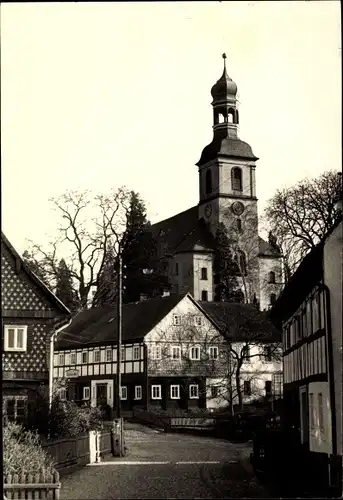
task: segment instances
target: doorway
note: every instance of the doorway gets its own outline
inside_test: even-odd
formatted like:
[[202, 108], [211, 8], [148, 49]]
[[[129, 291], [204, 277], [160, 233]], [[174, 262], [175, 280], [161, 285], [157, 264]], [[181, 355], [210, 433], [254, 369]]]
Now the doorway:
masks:
[[101, 406], [105, 406], [107, 403], [107, 384], [97, 384], [96, 387], [96, 405], [97, 407]]
[[307, 385], [299, 388], [300, 398], [300, 410], [301, 442], [306, 448], [309, 444], [309, 400], [308, 396]]

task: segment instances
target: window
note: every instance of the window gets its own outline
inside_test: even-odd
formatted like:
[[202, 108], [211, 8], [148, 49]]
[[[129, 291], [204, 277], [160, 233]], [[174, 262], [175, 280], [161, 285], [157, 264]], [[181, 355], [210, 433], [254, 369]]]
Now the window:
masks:
[[162, 399], [161, 392], [161, 385], [152, 385], [151, 388], [151, 394], [152, 399]]
[[232, 190], [237, 191], [242, 191], [242, 170], [238, 167], [234, 167], [231, 172], [232, 178]]
[[7, 419], [18, 424], [24, 423], [26, 419], [27, 409], [27, 396], [3, 396], [3, 412]]
[[171, 355], [172, 359], [180, 359], [181, 357], [181, 350], [180, 346], [172, 346], [171, 349]]
[[243, 348], [243, 359], [245, 363], [250, 363], [251, 359], [251, 357], [250, 359], [251, 353], [250, 346], [248, 345], [244, 345]]
[[319, 319], [319, 306], [318, 295], [312, 298], [312, 304], [313, 324], [313, 333], [314, 333], [318, 330], [320, 326]]
[[244, 381], [243, 386], [243, 392], [245, 396], [251, 396], [251, 382], [249, 381]]
[[207, 273], [207, 269], [206, 267], [202, 267], [201, 270], [201, 280], [207, 280], [208, 278]]
[[271, 271], [269, 274], [269, 283], [275, 283], [275, 277], [276, 279], [275, 272]]
[[100, 361], [100, 350], [95, 350], [94, 353], [94, 363], [99, 363]]
[[271, 362], [273, 358], [273, 346], [269, 345], [265, 345], [263, 351], [264, 349], [264, 358], [266, 362]]
[[198, 384], [190, 384], [189, 387], [189, 398], [192, 399], [198, 399], [199, 397], [199, 388]]
[[27, 345], [27, 326], [5, 325], [4, 336], [4, 343], [5, 351], [26, 351]]
[[204, 289], [201, 293], [201, 300], [204, 301], [208, 301], [208, 292], [205, 290]]
[[237, 218], [236, 223], [237, 232], [240, 233], [242, 233], [242, 220], [239, 218]]
[[324, 423], [324, 412], [323, 399], [323, 395], [322, 393], [318, 393], [318, 420], [319, 428], [322, 440], [324, 437], [325, 430]]
[[59, 365], [62, 366], [64, 365], [64, 358], [65, 360], [64, 355], [64, 353], [60, 353], [59, 356]]
[[179, 274], [179, 264], [177, 263], [175, 263], [175, 275], [178, 276]]
[[111, 362], [112, 360], [112, 349], [107, 349], [106, 352], [106, 360], [107, 362]]
[[142, 398], [142, 386], [135, 386], [135, 394], [134, 399], [137, 400], [141, 400]]
[[271, 305], [275, 304], [276, 300], [276, 294], [274, 293], [273, 292], [270, 296], [270, 303]]
[[268, 396], [266, 397], [271, 396], [272, 392], [272, 381], [267, 380], [266, 382], [265, 380], [265, 395]]
[[218, 387], [216, 386], [211, 386], [211, 398], [217, 398], [218, 396]]
[[170, 398], [173, 399], [180, 399], [180, 386], [178, 385], [171, 385], [170, 388]]
[[180, 326], [181, 324], [181, 316], [179, 315], [174, 315], [173, 318], [173, 325], [176, 326]]
[[76, 363], [76, 354], [74, 351], [72, 354], [71, 352], [70, 359], [70, 363], [71, 365], [75, 365]]
[[140, 346], [134, 346], [133, 349], [133, 359], [135, 360], [139, 360], [140, 358]]
[[283, 377], [282, 373], [276, 373], [274, 374], [273, 375], [273, 392], [275, 397], [281, 397], [282, 395], [283, 381]]
[[89, 400], [90, 398], [90, 389], [87, 385], [86, 387], [83, 387], [83, 400]]
[[194, 318], [194, 322], [195, 326], [201, 326], [202, 324], [202, 317], [200, 316], [195, 316]]
[[245, 275], [247, 271], [246, 261], [246, 257], [244, 252], [241, 250], [240, 249], [238, 253], [239, 257], [239, 269], [241, 273]]
[[127, 400], [127, 386], [121, 386], [121, 390], [120, 399], [123, 400]]
[[311, 432], [314, 428], [314, 424], [315, 422], [314, 413], [315, 410], [314, 405], [314, 395], [315, 394], [311, 393], [309, 395], [309, 412], [310, 428]]
[[212, 175], [211, 170], [207, 170], [206, 172], [205, 179], [205, 194], [210, 194], [212, 191]]
[[284, 339], [285, 349], [288, 349], [290, 346], [290, 325], [288, 325], [285, 330], [285, 334]]
[[59, 387], [58, 393], [60, 400], [65, 401], [67, 398], [67, 391], [65, 387], [61, 387], [60, 389]]
[[312, 314], [311, 301], [308, 301], [306, 307], [307, 326], [307, 334], [308, 336], [312, 334], [313, 333], [312, 322]]
[[84, 364], [88, 362], [88, 352], [82, 352], [82, 363]]
[[218, 359], [218, 347], [216, 346], [213, 346], [209, 347], [209, 358], [213, 360], [214, 359]]
[[190, 359], [193, 360], [200, 360], [200, 347], [198, 346], [192, 346], [190, 349]]
[[121, 355], [121, 362], [124, 362], [126, 358], [126, 353], [124, 345], [123, 347], [122, 345], [120, 353]]
[[152, 345], [151, 356], [152, 354], [152, 359], [159, 360], [160, 360], [162, 356], [161, 347], [161, 346], [157, 344], [153, 346]]

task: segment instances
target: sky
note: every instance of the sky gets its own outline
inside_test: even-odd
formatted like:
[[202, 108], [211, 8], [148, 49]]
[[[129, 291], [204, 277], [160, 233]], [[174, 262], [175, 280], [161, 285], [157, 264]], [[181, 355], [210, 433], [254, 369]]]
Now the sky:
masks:
[[59, 219], [49, 200], [73, 189], [90, 189], [95, 193], [104, 193], [123, 185], [139, 192], [147, 204], [150, 221], [156, 222], [196, 205], [199, 199], [197, 162], [203, 148], [212, 141], [212, 113], [210, 89], [221, 76], [223, 68], [222, 52], [227, 54], [227, 71], [238, 86], [240, 118], [239, 137], [251, 145], [254, 153], [259, 159], [256, 170], [260, 214], [277, 189], [289, 186], [307, 176], [316, 177], [325, 170], [341, 170], [341, 54], [340, 1], [219, 2], [3, 3], [1, 7], [1, 148], [2, 170], [2, 230], [20, 253], [26, 249], [28, 239], [44, 245], [55, 234]]

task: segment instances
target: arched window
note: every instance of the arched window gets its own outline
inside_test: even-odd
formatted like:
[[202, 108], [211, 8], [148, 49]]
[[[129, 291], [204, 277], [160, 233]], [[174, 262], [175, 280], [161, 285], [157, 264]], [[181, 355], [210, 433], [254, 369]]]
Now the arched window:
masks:
[[242, 233], [242, 220], [239, 218], [237, 218], [236, 223], [237, 231], [238, 233]]
[[277, 294], [273, 293], [270, 295], [270, 303], [271, 305], [275, 303], [276, 301], [276, 295]]
[[241, 250], [239, 250], [239, 261], [240, 271], [242, 274], [246, 274], [246, 258], [245, 253]]
[[206, 172], [205, 181], [205, 190], [206, 194], [210, 194], [212, 191], [212, 175], [211, 170], [207, 170]]
[[237, 109], [235, 112], [235, 123], [238, 124], [239, 124], [239, 113]]
[[238, 167], [234, 167], [231, 172], [232, 178], [232, 190], [237, 191], [242, 191], [242, 170]]
[[231, 123], [236, 123], [235, 118], [235, 109], [231, 108], [229, 108], [228, 111], [228, 121]]
[[271, 271], [270, 273], [269, 271], [269, 283], [275, 283], [275, 272]]

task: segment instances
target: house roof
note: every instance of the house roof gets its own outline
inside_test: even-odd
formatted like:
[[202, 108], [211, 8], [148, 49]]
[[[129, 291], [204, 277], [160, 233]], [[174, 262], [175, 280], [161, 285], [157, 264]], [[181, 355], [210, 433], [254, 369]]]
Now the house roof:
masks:
[[22, 258], [9, 241], [2, 231], [1, 234], [1, 242], [7, 249], [7, 250], [12, 256], [17, 264], [17, 269], [20, 270], [21, 268], [31, 281], [35, 283], [43, 294], [57, 309], [65, 314], [70, 315], [70, 311], [63, 303], [38, 277], [29, 267], [23, 260]]
[[217, 326], [224, 336], [233, 341], [257, 341], [274, 342], [281, 341], [281, 331], [274, 326], [269, 317], [269, 313], [257, 310], [253, 305], [247, 304], [224, 302], [208, 302], [198, 301], [201, 307]]
[[270, 317], [275, 323], [279, 323], [288, 319], [297, 309], [314, 287], [323, 280], [323, 255], [325, 243], [328, 238], [343, 220], [339, 219], [335, 223], [325, 236], [304, 258], [294, 273], [289, 280], [270, 312]]
[[[95, 308], [80, 312], [73, 320], [70, 326], [61, 333], [55, 345], [56, 350], [74, 347], [82, 347], [92, 345], [101, 345], [107, 343], [116, 343], [118, 331], [118, 319], [116, 307], [109, 307]], [[165, 297], [159, 297], [123, 305], [122, 314], [122, 338], [123, 342], [136, 341], [141, 339], [155, 327], [187, 294], [182, 295], [172, 295]]]
[[213, 252], [214, 242], [213, 237], [208, 230], [204, 221], [198, 218], [198, 205], [191, 208], [174, 216], [164, 220], [151, 226], [153, 232], [160, 244], [165, 246], [167, 251], [171, 253], [188, 252], [193, 251], [196, 246], [202, 247]]

